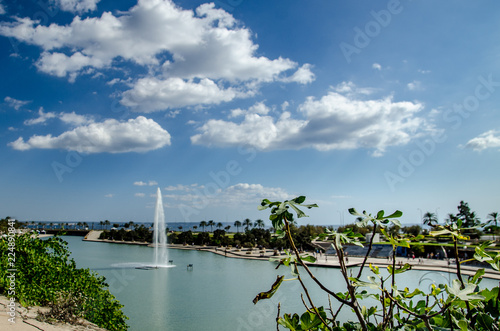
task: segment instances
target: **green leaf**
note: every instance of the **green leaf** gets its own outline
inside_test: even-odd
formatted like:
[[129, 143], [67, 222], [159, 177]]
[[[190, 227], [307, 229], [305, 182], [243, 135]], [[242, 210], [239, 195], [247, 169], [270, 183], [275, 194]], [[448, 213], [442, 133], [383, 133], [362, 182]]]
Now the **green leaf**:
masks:
[[356, 216], [363, 216], [363, 215], [357, 212], [355, 208], [349, 208], [348, 210], [351, 215]]
[[384, 217], [388, 219], [394, 218], [398, 218], [402, 216], [404, 214], [401, 211], [397, 210], [392, 214], [391, 215]]
[[270, 290], [266, 292], [261, 292], [253, 299], [253, 303], [255, 304], [260, 300], [264, 299], [268, 299], [272, 297], [276, 292], [282, 283], [284, 278], [284, 276], [280, 276], [278, 275], [276, 280], [273, 284]]
[[300, 196], [291, 200], [297, 204], [302, 204], [306, 199], [306, 197], [304, 196]]
[[280, 317], [278, 320], [278, 323], [283, 326], [289, 329], [290, 330], [295, 331], [299, 329], [299, 318], [298, 314], [294, 314], [292, 317], [290, 314], [284, 314], [283, 318]]
[[381, 220], [383, 219], [384, 214], [384, 210], [380, 210], [377, 214], [376, 219]]
[[472, 294], [475, 292], [476, 286], [476, 285], [471, 283], [467, 283], [464, 289], [461, 289], [461, 284], [459, 280], [455, 279], [452, 282], [452, 286], [447, 288], [448, 293], [453, 295], [464, 301], [476, 300], [484, 300], [484, 296], [477, 294]]
[[380, 273], [379, 268], [378, 266], [373, 266], [370, 262], [369, 266], [373, 273], [377, 275]]
[[308, 262], [312, 263], [316, 262], [316, 258], [313, 256], [308, 255], [308, 256], [301, 257], [302, 260]]
[[[410, 264], [406, 263], [405, 265], [398, 269], [397, 267], [394, 271], [394, 275], [395, 274], [399, 274], [411, 269], [412, 268]], [[388, 265], [387, 268], [390, 274], [392, 274], [393, 273], [393, 269], [392, 265]]]

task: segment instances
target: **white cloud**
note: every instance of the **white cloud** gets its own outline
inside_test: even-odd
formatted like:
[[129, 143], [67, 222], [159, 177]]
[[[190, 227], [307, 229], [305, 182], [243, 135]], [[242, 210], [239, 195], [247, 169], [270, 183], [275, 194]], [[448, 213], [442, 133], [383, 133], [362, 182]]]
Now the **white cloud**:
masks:
[[75, 126], [79, 126], [92, 123], [94, 122], [92, 118], [88, 116], [80, 115], [79, 115], [74, 112], [70, 112], [72, 113], [60, 113], [59, 115], [59, 119], [65, 123], [70, 124]]
[[147, 182], [141, 181], [137, 181], [133, 183], [133, 185], [138, 186], [156, 186], [159, 184], [155, 181], [151, 180]]
[[[115, 62], [132, 62], [148, 69], [149, 75], [128, 83], [132, 87], [122, 95], [122, 104], [144, 112], [195, 105], [214, 105], [255, 94], [261, 83], [277, 81], [307, 84], [315, 79], [309, 63], [301, 65], [284, 57], [272, 59], [257, 54], [258, 46], [252, 39], [252, 32], [243, 26], [230, 14], [220, 9], [216, 9], [213, 3], [200, 5], [195, 11], [182, 9], [169, 0], [142, 0], [127, 11], [115, 13], [105, 12], [99, 17], [75, 17], [70, 24], [45, 26], [29, 18], [14, 18], [14, 22], [0, 22], [0, 35], [15, 38], [22, 42], [40, 47], [43, 51], [35, 64], [40, 71], [60, 77], [68, 77], [72, 82], [81, 74], [96, 75], [95, 71], [112, 67]], [[92, 10], [97, 1], [56, 0], [74, 11]]]
[[96, 10], [97, 6], [97, 3], [101, 0], [51, 0], [49, 1], [59, 6], [61, 10], [70, 12], [79, 13], [83, 13], [88, 11], [92, 11]]
[[192, 190], [193, 185], [196, 186], [198, 185], [196, 184], [194, 184], [190, 186], [187, 186], [179, 184], [175, 186], [169, 186], [164, 188], [165, 191], [187, 191], [185, 192]]
[[304, 64], [304, 65], [297, 69], [297, 70], [292, 76], [283, 78], [282, 81], [285, 82], [296, 82], [302, 84], [307, 84], [312, 82], [315, 80], [315, 76], [313, 72], [311, 70], [312, 66], [309, 64]]
[[126, 106], [130, 107], [134, 110], [144, 112], [150, 112], [180, 107], [198, 105], [200, 104], [211, 105], [229, 101], [237, 97], [242, 97], [246, 95], [232, 88], [225, 89], [218, 86], [214, 81], [205, 78], [198, 82], [190, 81], [179, 78], [170, 78], [163, 81], [153, 77], [146, 78], [139, 79], [132, 89], [124, 93], [121, 103]]
[[34, 119], [25, 120], [24, 123], [26, 125], [30, 125], [43, 124], [48, 120], [54, 118], [58, 117], [57, 116], [56, 114], [52, 112], [44, 113], [42, 107], [40, 107], [38, 113], [39, 117]]
[[112, 153], [143, 152], [158, 149], [170, 144], [170, 134], [154, 121], [141, 116], [135, 119], [131, 119], [126, 122], [122, 122], [112, 119], [108, 119], [100, 123], [94, 123], [84, 126], [80, 126], [70, 131], [67, 131], [56, 137], [52, 137], [52, 135], [41, 136], [35, 135], [31, 137], [26, 141], [21, 137], [7, 145], [17, 150], [27, 150], [35, 148], [44, 149], [61, 149], [83, 153]]
[[113, 194], [106, 194], [105, 197], [107, 198], [111, 198], [115, 195]]
[[277, 118], [267, 115], [263, 116], [253, 113], [246, 113], [243, 121], [235, 122], [211, 119], [197, 129], [200, 133], [191, 137], [192, 143], [209, 146], [230, 146], [249, 145], [261, 150], [293, 149], [312, 148], [322, 151], [338, 149], [355, 149], [362, 148], [374, 150], [372, 156], [381, 156], [385, 151], [387, 147], [407, 144], [414, 138], [432, 129], [430, 125], [423, 119], [415, 115], [424, 108], [421, 104], [412, 102], [394, 102], [391, 96], [381, 99], [364, 99], [371, 89], [358, 89], [351, 83], [345, 83], [330, 92], [318, 100], [310, 96], [299, 108], [299, 114], [303, 114], [303, 119], [293, 119], [291, 113], [285, 111]]
[[500, 148], [500, 130], [490, 130], [468, 141], [464, 148], [470, 148], [476, 151], [481, 151], [488, 148]]
[[63, 122], [75, 126], [79, 126], [87, 124], [93, 123], [93, 119], [91, 117], [83, 115], [79, 115], [74, 112], [69, 113], [65, 113], [61, 112], [62, 113], [57, 114], [53, 112], [44, 113], [42, 106], [38, 112], [38, 117], [33, 119], [25, 120], [23, 124], [28, 125], [45, 124], [46, 121], [53, 118], [58, 118]]
[[373, 63], [372, 68], [380, 71], [382, 68], [382, 66], [381, 65], [377, 63]]
[[0, 2], [0, 15], [2, 15], [6, 13], [3, 3]]
[[289, 106], [289, 102], [288, 101], [284, 101], [281, 106], [281, 108], [284, 112]]
[[138, 197], [142, 197], [140, 198], [145, 197], [145, 193], [135, 193], [135, 195], [133, 196]]
[[4, 98], [4, 100], [8, 105], [9, 107], [13, 108], [17, 111], [18, 110], [22, 107], [32, 102], [30, 101], [18, 100], [8, 96]]
[[208, 194], [204, 191], [204, 186], [196, 184], [188, 186], [182, 185], [172, 186], [172, 188], [184, 188], [175, 191], [185, 192], [177, 194], [168, 194], [164, 196], [168, 199], [167, 204], [171, 207], [176, 207], [182, 205], [194, 208], [200, 207], [197, 204], [201, 202], [215, 206], [220, 206], [235, 205], [239, 206], [246, 205], [257, 205], [262, 199], [266, 198], [272, 200], [285, 200], [294, 197], [282, 188], [270, 187], [266, 187], [260, 184], [239, 183], [225, 188], [220, 188], [215, 192]]
[[422, 90], [422, 85], [420, 81], [414, 80], [414, 81], [407, 84], [407, 88], [412, 91], [418, 90]]
[[231, 110], [229, 117], [229, 118], [238, 117], [242, 116], [246, 114], [254, 114], [267, 115], [271, 109], [265, 105], [264, 102], [258, 102], [252, 106], [247, 110], [246, 110], [239, 108]]

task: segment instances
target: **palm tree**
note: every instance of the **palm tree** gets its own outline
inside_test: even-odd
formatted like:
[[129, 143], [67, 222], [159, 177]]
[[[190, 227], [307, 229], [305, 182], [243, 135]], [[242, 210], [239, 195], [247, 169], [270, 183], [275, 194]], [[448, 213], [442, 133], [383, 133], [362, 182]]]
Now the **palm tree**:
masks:
[[109, 220], [105, 220], [104, 223], [105, 227], [106, 225], [106, 230], [107, 228], [110, 224], [110, 221]]
[[213, 227], [215, 224], [216, 223], [212, 220], [209, 220], [207, 224], [208, 225], [211, 227], [211, 232], [213, 232]]
[[237, 231], [239, 234], [239, 228], [242, 224], [241, 222], [237, 220], [237, 221], [234, 222], [234, 226], [237, 227]]
[[199, 227], [195, 225], [193, 227], [194, 232], [195, 231], [197, 231], [195, 230]]
[[243, 225], [245, 225], [245, 230], [248, 231], [249, 231], [249, 227], [253, 225], [252, 224], [251, 220], [247, 218], [247, 220], [246, 218], [243, 222]]
[[231, 227], [232, 226], [228, 225], [224, 228], [226, 231], [227, 233]]
[[431, 227], [435, 227], [437, 225], [438, 221], [438, 220], [435, 214], [430, 212], [426, 212], [423, 217], [423, 224]]
[[254, 227], [263, 228], [264, 228], [265, 225], [263, 220], [259, 219], [255, 221], [254, 226]]
[[493, 212], [489, 214], [488, 215], [489, 219], [490, 217], [490, 222], [493, 222], [495, 224], [494, 235], [494, 240], [496, 240], [496, 236], [495, 235], [498, 227], [497, 226], [498, 216], [498, 212]]
[[218, 222], [216, 225], [217, 228], [220, 229], [224, 226], [223, 225], [221, 222]]
[[203, 232], [205, 232], [205, 227], [207, 226], [207, 222], [205, 221], [201, 221], [200, 223], [200, 227], [204, 228], [203, 229]]

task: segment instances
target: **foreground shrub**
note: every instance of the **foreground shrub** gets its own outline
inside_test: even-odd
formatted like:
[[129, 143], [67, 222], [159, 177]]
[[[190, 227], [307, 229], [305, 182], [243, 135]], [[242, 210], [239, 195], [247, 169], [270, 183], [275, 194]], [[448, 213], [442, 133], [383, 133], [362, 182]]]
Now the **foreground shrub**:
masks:
[[[59, 237], [55, 237], [44, 240], [33, 238], [28, 234], [14, 236], [15, 245], [8, 245], [8, 241], [5, 237], [0, 240], [0, 293], [13, 296], [22, 306], [31, 306], [36, 305], [52, 307], [53, 316], [57, 316], [69, 322], [74, 322], [82, 318], [109, 330], [127, 330], [126, 322], [127, 318], [121, 310], [122, 306], [110, 292], [104, 278], [87, 269], [77, 269], [75, 261], [69, 257], [70, 253], [64, 240]], [[7, 277], [13, 274], [15, 275], [15, 295], [9, 290], [10, 278]], [[15, 253], [15, 263], [11, 258]], [[12, 273], [9, 269], [17, 270]]]

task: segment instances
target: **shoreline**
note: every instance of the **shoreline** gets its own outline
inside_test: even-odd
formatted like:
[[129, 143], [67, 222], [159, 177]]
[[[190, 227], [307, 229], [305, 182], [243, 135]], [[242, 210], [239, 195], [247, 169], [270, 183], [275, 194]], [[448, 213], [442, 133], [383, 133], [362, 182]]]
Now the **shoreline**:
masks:
[[[269, 258], [278, 258], [281, 256], [273, 256], [274, 250], [267, 249], [262, 256], [260, 250], [252, 250], [250, 254], [242, 250], [237, 251], [233, 248], [229, 250], [212, 246], [205, 246], [169, 244], [167, 248], [177, 249], [205, 251], [231, 258], [250, 259], [264, 261], [269, 261]], [[399, 262], [411, 264], [413, 270], [424, 270], [450, 273], [455, 274], [456, 271], [455, 264], [448, 264], [448, 260], [422, 259], [421, 264], [418, 259], [396, 258], [396, 266]], [[306, 262], [306, 265], [314, 267], [335, 268], [341, 268], [336, 256], [321, 254], [314, 263]], [[365, 265], [366, 268], [371, 264], [380, 267], [385, 267], [393, 263], [385, 258], [368, 258]], [[461, 265], [461, 271], [463, 275], [469, 276], [473, 276], [480, 267]], [[485, 271], [484, 278], [500, 280], [500, 272], [494, 270], [490, 268], [484, 268]], [[349, 268], [361, 266], [364, 258], [360, 257], [349, 257], [349, 262], [345, 264]]]
[[[274, 256], [274, 249], [268, 249], [263, 250], [253, 249], [239, 249], [233, 248], [227, 249], [214, 246], [184, 245], [180, 244], [168, 244], [166, 248], [173, 249], [178, 249], [204, 251], [230, 258], [250, 259], [254, 260], [267, 261], [271, 258], [278, 258], [281, 256]], [[409, 263], [413, 270], [423, 270], [439, 272], [443, 272], [455, 274], [456, 270], [454, 262], [449, 264], [447, 260], [441, 260], [422, 258], [424, 259], [411, 259], [400, 257], [396, 259], [396, 266], [399, 263]], [[340, 268], [336, 255], [314, 254], [317, 258], [315, 263], [306, 262], [307, 266], [330, 268]], [[84, 241], [109, 243], [114, 244], [123, 244], [148, 246], [153, 247], [151, 243], [107, 240], [98, 239], [100, 232], [95, 230], [90, 232], [83, 240]], [[393, 264], [386, 258], [368, 258], [365, 265], [367, 268], [370, 264], [380, 267], [386, 267]], [[461, 265], [461, 271], [463, 275], [469, 276], [473, 276], [480, 267], [474, 266]], [[348, 268], [358, 267], [361, 266], [364, 258], [351, 256], [346, 264]], [[500, 280], [500, 272], [494, 270], [490, 268], [484, 268], [485, 271], [484, 278]]]

